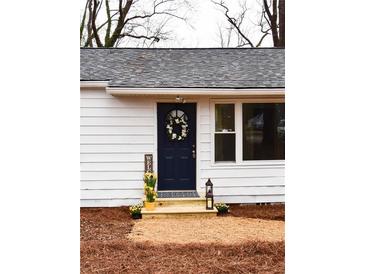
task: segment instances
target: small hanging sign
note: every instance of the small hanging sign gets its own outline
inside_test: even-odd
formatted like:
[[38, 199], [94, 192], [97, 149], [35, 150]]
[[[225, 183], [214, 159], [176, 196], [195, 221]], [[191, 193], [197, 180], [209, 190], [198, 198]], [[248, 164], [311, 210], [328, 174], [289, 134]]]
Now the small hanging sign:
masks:
[[153, 155], [151, 154], [145, 154], [144, 156], [145, 168], [145, 172], [153, 172]]

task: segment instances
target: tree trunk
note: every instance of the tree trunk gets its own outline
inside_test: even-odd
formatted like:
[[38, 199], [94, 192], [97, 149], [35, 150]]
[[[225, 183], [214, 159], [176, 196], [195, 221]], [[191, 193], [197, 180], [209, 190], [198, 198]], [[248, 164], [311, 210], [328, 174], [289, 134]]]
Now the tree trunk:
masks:
[[280, 45], [278, 46], [286, 48], [285, 47], [285, 0], [279, 0], [279, 33]]
[[108, 40], [108, 44], [105, 44], [105, 47], [113, 47], [120, 35], [124, 27], [126, 17], [132, 4], [133, 4], [133, 0], [128, 0], [125, 5], [126, 6], [122, 7], [122, 0], [119, 0], [119, 17], [117, 25], [112, 35]]
[[86, 44], [85, 46], [93, 47], [92, 36], [92, 1], [90, 0], [89, 3], [88, 7], [89, 11], [89, 15], [87, 28], [87, 32], [88, 34]]
[[278, 47], [280, 43], [279, 38], [278, 32], [277, 17], [277, 0], [273, 0], [273, 12], [271, 18], [271, 27], [272, 35], [273, 39], [274, 47]]

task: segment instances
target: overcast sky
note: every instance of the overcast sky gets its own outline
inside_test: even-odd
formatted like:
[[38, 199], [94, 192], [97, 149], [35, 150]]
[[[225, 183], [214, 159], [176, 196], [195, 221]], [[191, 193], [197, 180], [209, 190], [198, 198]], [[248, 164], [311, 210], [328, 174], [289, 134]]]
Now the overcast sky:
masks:
[[[155, 44], [155, 47], [220, 47], [219, 28], [225, 29], [229, 24], [224, 14], [223, 9], [215, 4], [210, 0], [190, 0], [189, 2], [192, 8], [189, 12], [182, 8], [179, 15], [186, 15], [188, 18], [188, 24], [178, 19], [174, 19], [170, 20], [167, 29], [172, 31], [172, 39], [160, 42]], [[261, 0], [246, 0], [246, 6], [248, 7], [247, 18], [245, 22], [244, 31], [250, 38], [254, 44], [261, 38], [259, 28], [253, 26], [258, 19], [260, 14], [260, 4]], [[234, 16], [239, 12], [240, 6], [245, 0], [225, 0], [226, 4], [230, 9], [229, 15]], [[272, 46], [271, 36], [267, 36], [261, 46]], [[139, 4], [143, 2], [145, 7], [152, 2], [152, 0], [140, 0]], [[235, 47], [237, 44], [235, 38], [232, 38], [232, 42], [230, 46]], [[133, 42], [128, 42], [128, 44], [120, 46], [135, 46]], [[81, 0], [81, 7], [84, 8], [85, 0]], [[105, 13], [101, 11], [98, 17], [103, 17]]]

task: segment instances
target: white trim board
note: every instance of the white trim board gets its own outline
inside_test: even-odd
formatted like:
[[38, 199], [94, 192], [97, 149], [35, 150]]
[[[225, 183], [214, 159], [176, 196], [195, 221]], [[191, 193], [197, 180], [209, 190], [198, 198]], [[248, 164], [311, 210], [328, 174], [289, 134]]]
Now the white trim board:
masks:
[[257, 89], [228, 89], [206, 88], [126, 88], [110, 87], [106, 87], [106, 93], [112, 95], [167, 95], [171, 95], [175, 96], [178, 95], [198, 95], [202, 96], [206, 95], [223, 96], [229, 96], [233, 95], [238, 96], [248, 95], [255, 96], [263, 96], [272, 95], [281, 96], [285, 95], [285, 88]]
[[106, 88], [108, 84], [108, 81], [80, 81], [80, 88]]

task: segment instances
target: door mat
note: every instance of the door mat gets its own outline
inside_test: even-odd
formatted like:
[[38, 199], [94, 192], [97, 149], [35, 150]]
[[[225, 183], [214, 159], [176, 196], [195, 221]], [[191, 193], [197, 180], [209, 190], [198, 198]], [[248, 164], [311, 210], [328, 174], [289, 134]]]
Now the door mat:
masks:
[[158, 198], [198, 198], [200, 197], [197, 191], [159, 191], [157, 192]]

